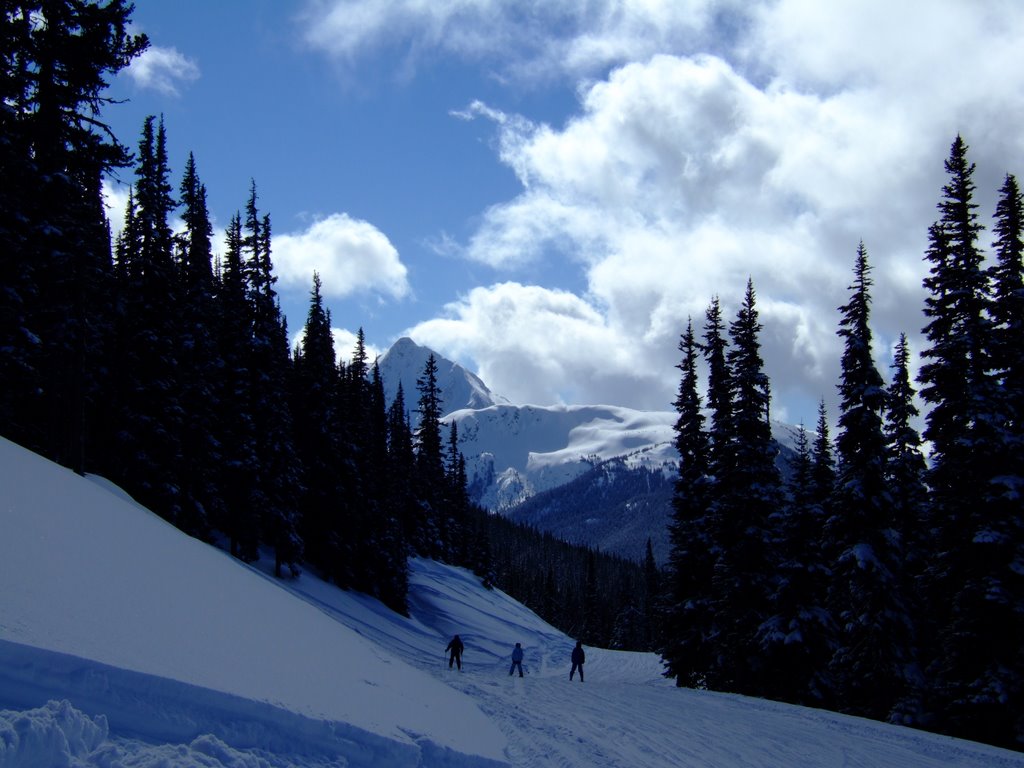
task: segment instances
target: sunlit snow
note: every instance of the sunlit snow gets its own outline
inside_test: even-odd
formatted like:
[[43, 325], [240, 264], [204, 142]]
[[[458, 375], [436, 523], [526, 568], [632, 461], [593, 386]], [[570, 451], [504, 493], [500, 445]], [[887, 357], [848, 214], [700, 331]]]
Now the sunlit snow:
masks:
[[[586, 684], [567, 680], [572, 641], [498, 590], [487, 591], [466, 571], [418, 559], [411, 562], [410, 620], [396, 615], [367, 597], [340, 591], [307, 575], [282, 583], [268, 575], [269, 563], [250, 567], [177, 531], [97, 478], [84, 479], [0, 438], [0, 768], [166, 768], [260, 768], [330, 766], [749, 766], [900, 766], [914, 768], [945, 766], [1024, 766], [1022, 754], [840, 715], [722, 694], [678, 689], [662, 678], [656, 655], [587, 649]], [[454, 632], [465, 640], [464, 672], [449, 670], [443, 649]], [[509, 656], [516, 641], [524, 646], [526, 677], [508, 677]]]

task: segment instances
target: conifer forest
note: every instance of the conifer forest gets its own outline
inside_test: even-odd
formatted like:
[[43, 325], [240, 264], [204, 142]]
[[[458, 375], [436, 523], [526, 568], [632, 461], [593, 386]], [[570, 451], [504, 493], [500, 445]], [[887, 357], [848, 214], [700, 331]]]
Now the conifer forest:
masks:
[[[307, 320], [294, 347], [275, 290], [272, 225], [253, 180], [221, 243], [215, 243], [199, 161], [190, 154], [173, 173], [163, 118], [147, 117], [130, 147], [103, 122], [106, 84], [150, 43], [130, 30], [132, 7], [126, 0], [41, 0], [2, 3], [0, 131], [0, 434], [79, 473], [105, 476], [176, 527], [249, 562], [270, 551], [281, 579], [309, 569], [342, 588], [364, 592], [405, 614], [409, 556], [421, 556], [467, 567], [588, 645], [659, 652], [676, 683], [826, 708], [1019, 749], [1024, 748], [1024, 526], [1020, 493], [1024, 477], [1024, 280], [1021, 190], [1012, 174], [1005, 177], [990, 233], [980, 225], [967, 141], [954, 138], [928, 241], [922, 326], [928, 347], [914, 351], [902, 337], [890, 371], [877, 369], [870, 321], [872, 274], [867, 244], [853, 244], [848, 302], [838, 308], [842, 351], [838, 412], [832, 422], [822, 399], [817, 425], [799, 432], [796, 454], [783, 473], [769, 418], [771, 387], [763, 365], [755, 287], [751, 279], [734, 318], [726, 318], [718, 297], [681, 335], [675, 436], [681, 462], [670, 514], [670, 562], [659, 570], [648, 546], [633, 562], [570, 544], [482, 509], [471, 501], [455, 423], [449, 423], [432, 356], [411, 391], [386, 401], [381, 373], [360, 339], [346, 362], [339, 362], [319, 275], [311, 274]], [[113, 235], [104, 208], [102, 180], [114, 173], [133, 179], [123, 230]]]

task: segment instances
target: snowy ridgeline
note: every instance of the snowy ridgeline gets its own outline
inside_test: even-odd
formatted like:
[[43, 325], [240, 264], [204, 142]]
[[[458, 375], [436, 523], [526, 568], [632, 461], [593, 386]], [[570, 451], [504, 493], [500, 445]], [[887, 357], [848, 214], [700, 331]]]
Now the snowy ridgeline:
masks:
[[[100, 481], [83, 479], [0, 438], [0, 768], [154, 768], [158, 766], [257, 768], [324, 766], [765, 766], [1024, 766], [1024, 755], [825, 712], [726, 695], [677, 689], [662, 678], [657, 657], [587, 648], [586, 684], [567, 681], [572, 641], [499, 591], [485, 591], [469, 573], [420, 559], [411, 562], [410, 620], [396, 615], [366, 597], [337, 590], [309, 576], [281, 584], [266, 574], [266, 563], [253, 569], [177, 531]], [[455, 632], [465, 641], [464, 672], [450, 671], [442, 649]], [[517, 640], [524, 645], [526, 678], [508, 677], [509, 653]]]

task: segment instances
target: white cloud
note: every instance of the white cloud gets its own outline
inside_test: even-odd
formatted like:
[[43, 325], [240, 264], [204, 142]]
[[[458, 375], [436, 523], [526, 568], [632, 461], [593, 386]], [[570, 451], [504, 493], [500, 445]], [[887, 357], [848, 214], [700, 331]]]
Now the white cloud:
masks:
[[493, 64], [499, 76], [520, 79], [548, 78], [561, 74], [588, 76], [612, 64], [645, 58], [664, 50], [685, 50], [709, 37], [709, 31], [719, 17], [743, 6], [739, 3], [717, 3], [710, 0], [597, 0], [585, 3], [568, 0], [552, 0], [527, 6], [512, 0], [310, 0], [303, 15], [307, 43], [341, 60], [351, 61], [381, 46], [396, 46], [407, 52], [406, 66], [416, 65], [415, 59], [431, 54], [449, 54]]
[[404, 298], [410, 291], [406, 269], [396, 249], [384, 234], [368, 222], [338, 212], [317, 221], [303, 233], [276, 235], [273, 242], [275, 271], [283, 286], [306, 288], [312, 286], [313, 273], [318, 272], [322, 281], [322, 294], [326, 297], [345, 297], [353, 294], [375, 292], [396, 299]]
[[923, 249], [945, 178], [942, 165], [957, 132], [970, 143], [981, 214], [990, 215], [1002, 176], [1024, 157], [1024, 76], [1018, 45], [1024, 34], [1024, 6], [1000, 0], [914, 2], [783, 0], [772, 2], [547, 2], [523, 14], [521, 4], [491, 0], [456, 0], [449, 2], [327, 0], [310, 5], [308, 41], [320, 49], [350, 60], [391, 43], [413, 51], [474, 58], [494, 67], [514, 87], [533, 77], [569, 77], [578, 81], [579, 111], [566, 124], [553, 127], [478, 101], [454, 116], [495, 122], [498, 159], [518, 176], [522, 193], [485, 211], [462, 253], [514, 276], [556, 262], [569, 263], [586, 281], [583, 297], [512, 283], [474, 290], [448, 308], [446, 317], [417, 326], [417, 339], [478, 362], [484, 381], [507, 397], [604, 399], [623, 382], [632, 380], [631, 397], [621, 402], [666, 403], [674, 397], [676, 343], [689, 315], [700, 327], [708, 300], [719, 294], [730, 320], [749, 276], [754, 279], [764, 328], [763, 351], [778, 403], [807, 403], [811, 411], [790, 416], [814, 423], [818, 397], [834, 398], [839, 352], [836, 307], [846, 302], [856, 244], [864, 239], [875, 271], [873, 317], [881, 355], [901, 330], [909, 334], [914, 355], [921, 351]]
[[107, 218], [110, 223], [112, 235], [116, 236], [123, 228], [129, 193], [129, 187], [124, 184], [116, 184], [106, 177], [102, 181], [102, 194]]
[[141, 88], [153, 89], [170, 96], [179, 96], [179, 85], [197, 80], [200, 76], [199, 66], [192, 60], [174, 48], [151, 46], [133, 60], [126, 70], [127, 75]]
[[[1024, 115], [1024, 72], [1014, 64], [1024, 13], [989, 2], [971, 14], [960, 4], [864, 9], [862, 4], [817, 4], [793, 1], [763, 6], [732, 63], [723, 57], [662, 55], [621, 67], [581, 90], [581, 111], [563, 127], [541, 126], [478, 104], [463, 114], [495, 120], [499, 135], [499, 157], [524, 184], [521, 195], [489, 209], [467, 246], [467, 256], [506, 270], [557, 259], [571, 259], [584, 271], [599, 330], [630, 343], [621, 371], [669, 363], [688, 315], [700, 325], [708, 299], [717, 294], [732, 313], [749, 275], [754, 278], [764, 330], [764, 354], [777, 395], [814, 404], [821, 395], [832, 401], [838, 372], [837, 307], [846, 301], [855, 248], [863, 238], [875, 269], [874, 318], [881, 351], [903, 330], [920, 347], [924, 239], [945, 179], [941, 165], [958, 130], [971, 142], [982, 213], [990, 215], [1001, 175], [1022, 155], [1024, 140], [1016, 129]], [[935, 40], [957, 39], [956, 47], [972, 55], [955, 57]], [[465, 352], [474, 359], [486, 354], [474, 346]], [[581, 368], [576, 379], [585, 383], [589, 372]], [[504, 381], [488, 380], [500, 392]]]
[[[643, 371], [632, 368], [631, 341], [605, 321], [600, 310], [572, 293], [512, 282], [476, 288], [446, 307], [445, 317], [426, 321], [409, 330], [408, 335], [455, 359], [473, 358], [482, 379], [498, 393], [516, 402], [545, 404], [555, 402], [573, 403], [584, 402], [619, 404], [633, 399], [635, 388], [658, 389], [651, 386], [664, 371]], [[652, 402], [647, 405], [661, 410], [670, 403]]]

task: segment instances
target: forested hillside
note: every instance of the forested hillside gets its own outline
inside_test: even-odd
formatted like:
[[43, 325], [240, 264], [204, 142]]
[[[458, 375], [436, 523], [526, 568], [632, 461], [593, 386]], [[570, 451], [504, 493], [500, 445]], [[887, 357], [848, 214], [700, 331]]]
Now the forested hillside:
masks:
[[[470, 506], [456, 431], [443, 427], [444, 401], [434, 355], [426, 357], [410, 392], [398, 382], [390, 399], [375, 361], [369, 360], [361, 330], [349, 362], [339, 362], [319, 275], [311, 273], [308, 315], [298, 344], [293, 349], [274, 285], [272, 217], [260, 209], [256, 181], [227, 227], [223, 248], [217, 249], [199, 164], [190, 153], [174, 182], [163, 118], [145, 119], [134, 156], [101, 120], [107, 80], [148, 47], [146, 36], [129, 33], [131, 4], [62, 0], [38, 9], [27, 3], [6, 9], [0, 51], [7, 68], [0, 120], [0, 320], [0, 434], [69, 467], [107, 477], [171, 523], [197, 538], [224, 543], [234, 556], [251, 562], [263, 548], [273, 552], [279, 577], [308, 567], [339, 586], [375, 595], [398, 612], [406, 612], [407, 557], [416, 554], [473, 568], [500, 584], [517, 579], [515, 566], [491, 567], [487, 516]], [[113, 241], [100, 189], [104, 175], [117, 172], [133, 177], [122, 229]], [[537, 545], [526, 529], [504, 534], [502, 552]], [[557, 616], [579, 612], [580, 592], [569, 592]], [[605, 584], [598, 570], [599, 589], [615, 593], [614, 603], [641, 599]], [[540, 562], [539, 555], [524, 552], [507, 559]]]
[[[680, 341], [682, 375], [676, 404], [680, 478], [674, 499], [663, 652], [676, 682], [807, 704], [922, 727], [1019, 749], [1024, 747], [1024, 664], [1019, 639], [1024, 636], [1024, 523], [1020, 492], [1024, 479], [1024, 348], [1024, 279], [1021, 194], [1014, 176], [1006, 176], [995, 214], [992, 250], [985, 258], [966, 143], [957, 136], [945, 165], [948, 177], [929, 236], [924, 321], [927, 341], [917, 379], [926, 408], [922, 435], [906, 336], [896, 342], [889, 381], [876, 367], [871, 322], [871, 269], [865, 244], [857, 246], [848, 302], [839, 308], [838, 335], [843, 343], [837, 440], [829, 439], [829, 421], [822, 403], [816, 433], [798, 435], [797, 454], [788, 481], [779, 476], [769, 425], [770, 386], [760, 355], [760, 325], [752, 282], [734, 320], [727, 325], [716, 298], [707, 309], [701, 338], [691, 322]], [[698, 385], [698, 363], [707, 371], [706, 396]]]

